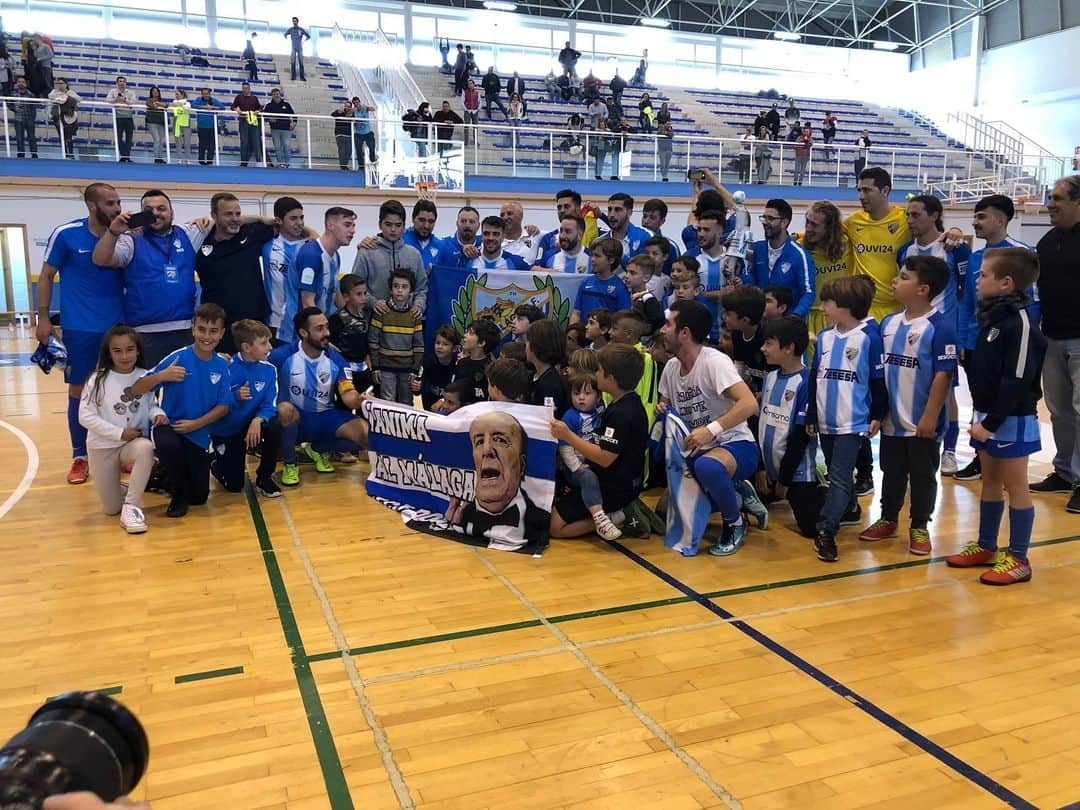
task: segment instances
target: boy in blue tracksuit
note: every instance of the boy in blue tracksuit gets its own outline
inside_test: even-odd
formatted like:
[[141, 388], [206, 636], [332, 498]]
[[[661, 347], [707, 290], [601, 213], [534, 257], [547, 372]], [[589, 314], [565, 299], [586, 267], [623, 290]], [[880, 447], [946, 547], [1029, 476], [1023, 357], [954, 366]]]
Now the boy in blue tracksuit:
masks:
[[790, 237], [788, 230], [792, 216], [792, 209], [784, 199], [772, 199], [767, 202], [761, 219], [766, 239], [754, 242], [752, 261], [741, 275], [743, 282], [757, 286], [763, 289], [769, 286], [782, 285], [790, 288], [795, 302], [789, 313], [805, 320], [815, 300], [816, 292], [816, 267], [808, 251]]
[[[1025, 248], [1012, 247], [986, 250], [978, 280], [979, 332], [968, 365], [974, 415], [970, 435], [980, 458], [983, 478], [978, 536], [959, 553], [946, 558], [948, 566], [960, 568], [991, 566], [979, 579], [983, 584], [1003, 586], [1029, 581], [1033, 573], [1027, 556], [1035, 514], [1027, 477], [1028, 457], [1042, 448], [1036, 407], [1041, 396], [1040, 379], [1047, 341], [1026, 310], [1029, 300], [1025, 293], [1038, 279], [1039, 257]], [[997, 551], [997, 539], [1004, 510], [1004, 494], [1008, 494], [1010, 530], [1007, 551]]]
[[244, 319], [232, 324], [233, 341], [239, 350], [229, 365], [229, 386], [234, 398], [229, 413], [214, 425], [212, 431], [213, 456], [210, 471], [228, 492], [242, 491], [245, 477], [245, 460], [247, 450], [261, 449], [254, 485], [257, 492], [269, 498], [279, 497], [281, 492], [273, 477], [281, 444], [282, 427], [277, 415], [278, 384], [276, 367], [267, 361], [271, 348], [269, 327], [257, 321]]

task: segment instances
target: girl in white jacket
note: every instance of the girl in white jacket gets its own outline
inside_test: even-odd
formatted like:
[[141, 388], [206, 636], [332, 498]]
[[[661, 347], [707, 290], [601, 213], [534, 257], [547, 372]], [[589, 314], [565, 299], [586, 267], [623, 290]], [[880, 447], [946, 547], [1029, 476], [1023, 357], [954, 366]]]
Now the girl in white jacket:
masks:
[[[130, 534], [147, 532], [147, 525], [140, 505], [154, 462], [154, 448], [149, 438], [151, 425], [167, 423], [167, 415], [156, 405], [152, 392], [135, 398], [130, 392], [132, 384], [145, 374], [138, 334], [128, 326], [119, 324], [108, 330], [104, 337], [96, 370], [87, 381], [80, 404], [79, 421], [88, 431], [87, 446], [90, 466], [93, 471], [93, 479], [105, 515], [120, 515], [120, 524]], [[126, 495], [120, 481], [121, 465], [132, 466]]]

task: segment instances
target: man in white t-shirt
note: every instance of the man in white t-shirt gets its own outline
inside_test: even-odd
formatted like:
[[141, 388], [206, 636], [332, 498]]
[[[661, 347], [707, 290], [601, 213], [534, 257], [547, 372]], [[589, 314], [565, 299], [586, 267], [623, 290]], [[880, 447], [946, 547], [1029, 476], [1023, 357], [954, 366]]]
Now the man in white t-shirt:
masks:
[[708, 496], [714, 511], [719, 511], [725, 520], [722, 536], [710, 550], [711, 555], [724, 556], [733, 554], [740, 548], [746, 531], [734, 482], [751, 479], [759, 466], [760, 453], [746, 420], [758, 410], [756, 399], [737, 371], [731, 359], [720, 351], [704, 345], [712, 326], [712, 317], [707, 307], [695, 300], [683, 300], [672, 303], [661, 331], [667, 350], [674, 356], [667, 362], [661, 375], [659, 413], [673, 406], [691, 430], [685, 442], [686, 453], [692, 457], [692, 470], [702, 489]]

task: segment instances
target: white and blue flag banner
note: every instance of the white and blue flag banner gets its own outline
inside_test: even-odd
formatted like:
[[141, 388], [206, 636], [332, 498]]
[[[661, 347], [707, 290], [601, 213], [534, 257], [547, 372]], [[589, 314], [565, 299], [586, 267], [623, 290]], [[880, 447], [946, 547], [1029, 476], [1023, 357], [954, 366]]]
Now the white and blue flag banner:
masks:
[[668, 484], [667, 526], [665, 536], [665, 546], [679, 552], [682, 556], [693, 556], [698, 553], [699, 545], [709, 523], [712, 507], [709, 499], [692, 473], [691, 458], [686, 454], [685, 441], [691, 430], [670, 406], [665, 413], [664, 426], [665, 462]]
[[431, 269], [427, 295], [425, 332], [429, 344], [433, 343], [435, 332], [441, 325], [450, 324], [462, 335], [473, 320], [491, 319], [500, 329], [504, 337], [510, 334], [514, 325], [514, 310], [518, 305], [526, 303], [535, 305], [565, 330], [570, 318], [579, 288], [589, 275], [573, 273], [544, 273], [528, 271], [488, 270], [478, 274], [476, 270], [435, 265]]
[[485, 402], [466, 406], [449, 415], [438, 414], [383, 400], [365, 400], [362, 413], [368, 421], [368, 449], [371, 471], [366, 483], [367, 494], [400, 513], [409, 528], [474, 545], [539, 555], [548, 547], [550, 516], [555, 491], [556, 445], [549, 430], [550, 408], [515, 403]]

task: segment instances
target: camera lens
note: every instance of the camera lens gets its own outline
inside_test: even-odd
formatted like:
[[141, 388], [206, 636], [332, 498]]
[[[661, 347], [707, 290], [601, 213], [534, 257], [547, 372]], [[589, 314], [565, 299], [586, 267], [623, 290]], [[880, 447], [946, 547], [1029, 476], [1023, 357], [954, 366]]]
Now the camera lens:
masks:
[[149, 757], [148, 739], [139, 721], [127, 708], [101, 692], [69, 692], [48, 701], [32, 715], [26, 728], [14, 736], [0, 751], [0, 810], [37, 810], [46, 797], [66, 792], [91, 791], [107, 802], [129, 793], [143, 776]]

